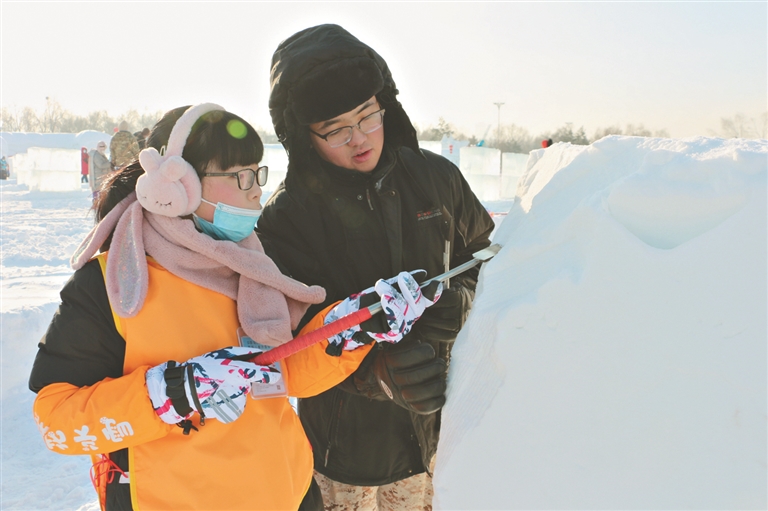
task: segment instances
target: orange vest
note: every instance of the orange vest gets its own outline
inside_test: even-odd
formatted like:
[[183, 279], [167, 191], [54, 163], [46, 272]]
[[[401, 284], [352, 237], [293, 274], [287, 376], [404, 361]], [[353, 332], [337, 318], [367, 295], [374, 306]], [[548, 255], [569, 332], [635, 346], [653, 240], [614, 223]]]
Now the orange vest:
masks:
[[[146, 300], [139, 314], [132, 318], [114, 317], [117, 328], [126, 341], [124, 376], [113, 380], [107, 379], [90, 387], [79, 388], [63, 383], [49, 385], [40, 391], [34, 407], [40, 423], [67, 437], [67, 429], [91, 423], [90, 433], [104, 427], [102, 418], [107, 417], [118, 425], [123, 424], [121, 443], [102, 447], [100, 438], [96, 451], [110, 452], [128, 446], [132, 506], [134, 510], [297, 510], [311, 482], [313, 466], [311, 448], [297, 416], [285, 397], [249, 401], [241, 417], [228, 425], [210, 419], [201, 427], [197, 413], [192, 418], [198, 430], [184, 436], [181, 428], [164, 424], [154, 413], [146, 391], [144, 375], [149, 368], [170, 360], [183, 361], [213, 350], [238, 344], [236, 302], [225, 296], [183, 280], [148, 259], [149, 283]], [[301, 397], [311, 396], [337, 385], [356, 369], [372, 345], [344, 353], [342, 357], [330, 357], [324, 353], [326, 340], [282, 361], [282, 370], [290, 395]], [[303, 331], [311, 331], [322, 325], [327, 308], [312, 320]], [[95, 454], [70, 443], [64, 454]], [[102, 480], [97, 490], [103, 503], [104, 484]], [[98, 256], [104, 271], [106, 253]]]

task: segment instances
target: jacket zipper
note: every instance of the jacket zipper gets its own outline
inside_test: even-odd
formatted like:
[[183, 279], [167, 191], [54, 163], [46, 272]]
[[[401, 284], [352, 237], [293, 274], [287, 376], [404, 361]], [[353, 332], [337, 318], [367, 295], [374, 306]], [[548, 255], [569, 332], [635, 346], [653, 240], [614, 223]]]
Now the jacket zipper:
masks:
[[[338, 398], [338, 393], [336, 397], [338, 400], [338, 409], [335, 417], [332, 417], [328, 432], [328, 443], [327, 448], [324, 459], [324, 467], [327, 467], [329, 458], [330, 451], [332, 446], [333, 439], [334, 427], [340, 420], [341, 414], [341, 410], [343, 403], [343, 398]], [[336, 403], [334, 398], [334, 406], [331, 408], [335, 408]]]
[[371, 211], [375, 210], [374, 209], [372, 205], [370, 192], [369, 188], [366, 188], [366, 195], [368, 204]]

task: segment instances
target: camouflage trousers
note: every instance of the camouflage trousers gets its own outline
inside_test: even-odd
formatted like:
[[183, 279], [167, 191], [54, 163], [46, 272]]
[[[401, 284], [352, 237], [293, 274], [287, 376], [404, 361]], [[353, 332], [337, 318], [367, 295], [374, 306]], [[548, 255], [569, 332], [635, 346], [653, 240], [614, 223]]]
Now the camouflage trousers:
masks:
[[[432, 478], [427, 472], [382, 486], [354, 486], [334, 481], [315, 471], [314, 476], [321, 490], [324, 502], [324, 511], [431, 511], [433, 494]], [[430, 473], [434, 472], [434, 456], [430, 464]]]

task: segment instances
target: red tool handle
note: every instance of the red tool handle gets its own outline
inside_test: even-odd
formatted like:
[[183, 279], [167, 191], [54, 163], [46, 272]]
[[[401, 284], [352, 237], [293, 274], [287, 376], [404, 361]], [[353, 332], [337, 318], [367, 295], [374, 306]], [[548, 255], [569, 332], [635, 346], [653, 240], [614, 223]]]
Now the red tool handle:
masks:
[[352, 327], [358, 325], [372, 317], [371, 311], [367, 308], [364, 308], [341, 318], [318, 329], [299, 336], [282, 345], [261, 353], [252, 359], [252, 362], [263, 365], [269, 365], [296, 353], [324, 339], [328, 338]]

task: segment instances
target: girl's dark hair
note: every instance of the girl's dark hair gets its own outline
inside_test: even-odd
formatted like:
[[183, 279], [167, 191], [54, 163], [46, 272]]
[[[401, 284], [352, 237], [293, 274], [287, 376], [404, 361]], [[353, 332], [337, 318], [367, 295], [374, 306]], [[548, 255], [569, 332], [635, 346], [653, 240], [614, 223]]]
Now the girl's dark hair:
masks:
[[[211, 111], [202, 116], [195, 122], [181, 155], [196, 171], [200, 177], [213, 165], [219, 170], [225, 170], [237, 165], [241, 166], [255, 164], [261, 161], [264, 149], [260, 137], [250, 124], [235, 114], [223, 111]], [[104, 218], [118, 203], [135, 190], [137, 180], [145, 172], [136, 158], [131, 163], [109, 175], [102, 186], [93, 208], [96, 213], [96, 222]], [[167, 145], [173, 126], [190, 105], [176, 108], [166, 113], [152, 129], [147, 141], [147, 147], [153, 147], [159, 151]], [[108, 246], [109, 240], [104, 244]]]

